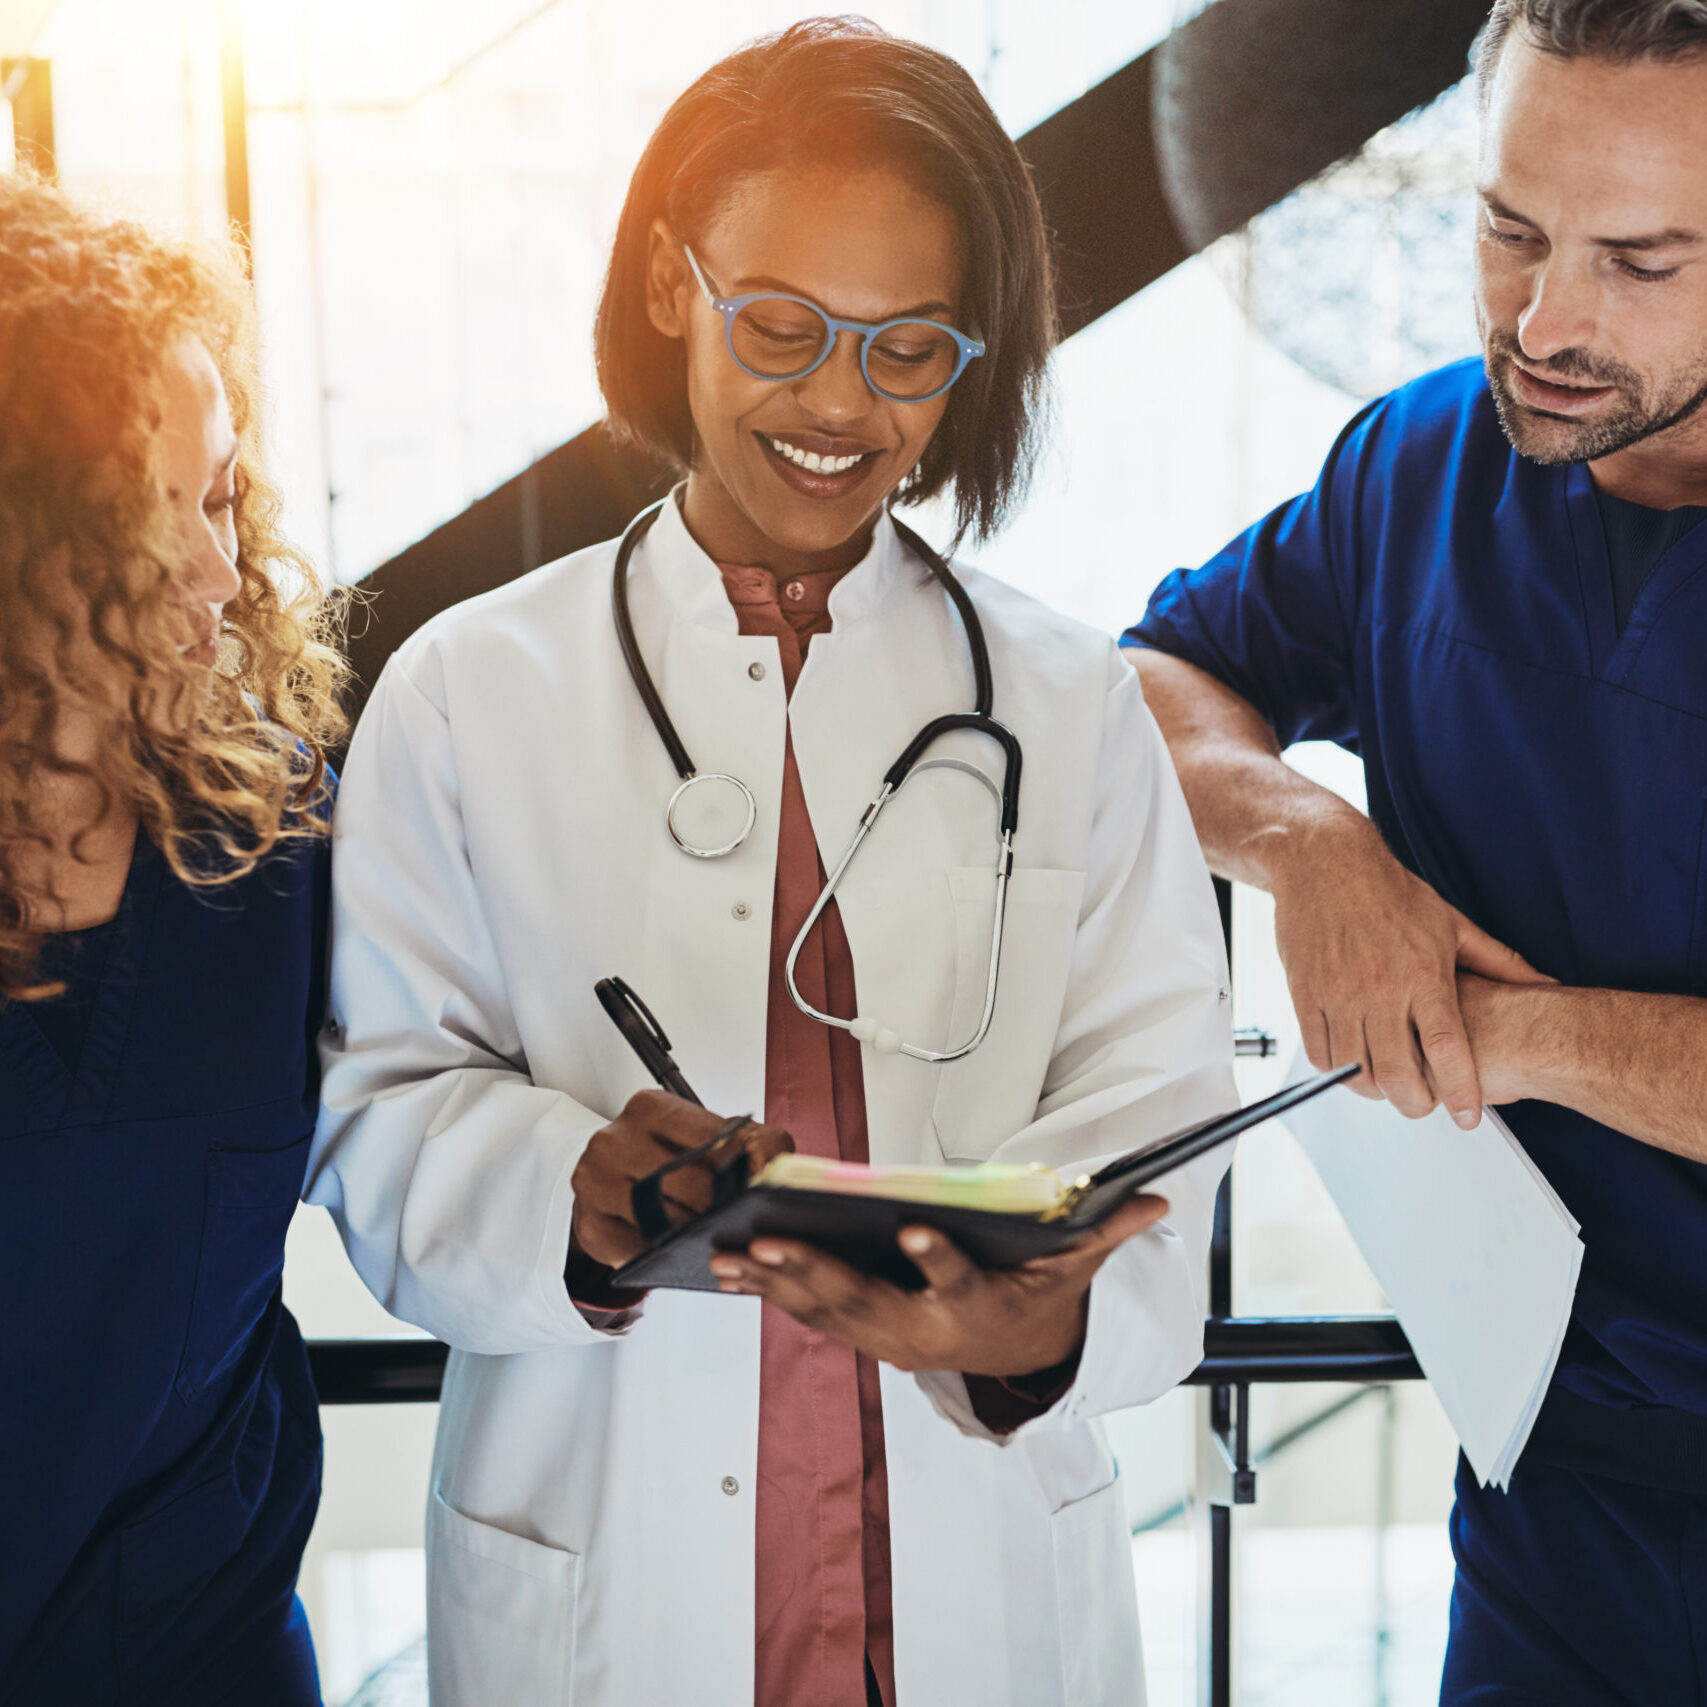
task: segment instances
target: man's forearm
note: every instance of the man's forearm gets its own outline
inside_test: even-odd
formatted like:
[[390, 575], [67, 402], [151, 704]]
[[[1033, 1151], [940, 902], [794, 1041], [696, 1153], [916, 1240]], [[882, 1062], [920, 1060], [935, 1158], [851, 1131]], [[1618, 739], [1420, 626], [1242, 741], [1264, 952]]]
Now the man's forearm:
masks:
[[1266, 890], [1274, 896], [1276, 942], [1309, 1060], [1319, 1068], [1351, 1063], [1363, 1068], [1352, 1089], [1385, 1097], [1414, 1118], [1442, 1101], [1462, 1125], [1474, 1125], [1485, 1099], [1459, 1010], [1456, 976], [1460, 967], [1513, 983], [1541, 976], [1520, 956], [1485, 933], [1394, 857], [1371, 821], [1350, 804], [1286, 766], [1273, 729], [1254, 706], [1202, 670], [1160, 652], [1139, 650], [1135, 656], [1147, 700], [1168, 743], [1208, 864], [1220, 874]]
[[1463, 1009], [1488, 1102], [1533, 1098], [1560, 1104], [1640, 1141], [1707, 1163], [1707, 1001], [1696, 997], [1555, 986], [1521, 986], [1462, 979]]
[[1379, 838], [1366, 817], [1338, 796], [1287, 766], [1271, 725], [1247, 700], [1196, 666], [1152, 649], [1132, 648], [1127, 654], [1139, 672], [1146, 700], [1169, 746], [1207, 863], [1216, 874], [1271, 892], [1285, 866], [1320, 859], [1333, 840]]

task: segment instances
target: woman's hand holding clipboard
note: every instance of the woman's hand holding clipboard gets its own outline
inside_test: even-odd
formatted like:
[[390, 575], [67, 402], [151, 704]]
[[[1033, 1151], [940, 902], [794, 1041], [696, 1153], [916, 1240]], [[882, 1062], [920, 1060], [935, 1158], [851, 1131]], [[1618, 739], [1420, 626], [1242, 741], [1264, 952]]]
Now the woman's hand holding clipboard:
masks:
[[668, 1039], [641, 1001], [620, 979], [609, 979], [596, 986], [599, 999], [660, 1086], [632, 1096], [620, 1114], [591, 1138], [570, 1179], [575, 1200], [568, 1271], [571, 1293], [581, 1303], [605, 1305], [614, 1272], [652, 1248], [660, 1236], [719, 1207], [775, 1156], [793, 1149], [789, 1135], [740, 1115], [729, 1121], [705, 1110], [670, 1056]]

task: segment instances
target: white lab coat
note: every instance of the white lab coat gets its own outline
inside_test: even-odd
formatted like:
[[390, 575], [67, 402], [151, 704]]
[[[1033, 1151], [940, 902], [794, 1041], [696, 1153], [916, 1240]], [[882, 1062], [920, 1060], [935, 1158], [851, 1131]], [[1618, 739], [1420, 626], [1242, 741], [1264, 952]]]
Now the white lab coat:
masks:
[[[597, 977], [622, 974], [659, 1015], [686, 1075], [712, 1110], [763, 1112], [772, 903], [786, 722], [825, 866], [833, 866], [886, 768], [926, 720], [973, 703], [969, 650], [950, 603], [884, 520], [865, 559], [838, 584], [789, 706], [773, 638], [741, 636], [718, 573], [669, 503], [633, 559], [629, 585], [642, 650], [696, 764], [744, 778], [759, 802], [756, 829], [732, 857], [702, 862], [672, 845], [663, 818], [676, 777], [623, 665], [609, 612], [613, 544], [591, 548], [445, 613], [410, 639], [384, 671], [355, 736], [337, 809], [332, 1023], [310, 1198], [332, 1209], [357, 1268], [388, 1309], [451, 1343], [429, 1504], [429, 1651], [435, 1707], [748, 1707], [752, 1700], [759, 1302], [720, 1294], [653, 1292], [626, 1333], [595, 1331], [564, 1290], [573, 1168], [586, 1142], [648, 1079], [592, 995]], [[980, 1050], [947, 1068], [864, 1051], [871, 1156], [878, 1162], [1038, 1159], [1070, 1170], [1234, 1105], [1226, 966], [1211, 886], [1165, 749], [1131, 672], [1107, 639], [970, 570], [994, 668], [995, 710], [1024, 743], [1021, 813], [996, 1022]], [[1000, 1440], [977, 1422], [959, 1374], [880, 1371], [890, 1493], [896, 1681], [902, 1707], [1106, 1707], [1144, 1698], [1124, 1496], [1097, 1416], [1158, 1397], [1200, 1357], [1207, 1230], [1224, 1152], [1170, 1177], [1171, 1218], [1118, 1251], [1095, 1280], [1078, 1379], [1052, 1411]], [[840, 903], [864, 1012], [927, 1046], [965, 1035], [981, 1004], [992, 882], [994, 809], [975, 781], [939, 769], [897, 796], [844, 882]], [[946, 746], [1000, 774], [993, 744], [959, 734]]]

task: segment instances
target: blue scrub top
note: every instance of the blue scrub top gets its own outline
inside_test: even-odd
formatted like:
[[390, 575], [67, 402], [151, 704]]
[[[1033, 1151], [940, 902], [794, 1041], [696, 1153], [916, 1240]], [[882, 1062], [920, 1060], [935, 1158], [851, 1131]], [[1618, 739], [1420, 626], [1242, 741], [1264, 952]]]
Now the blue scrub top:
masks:
[[279, 1294], [284, 1236], [301, 1191], [315, 1114], [330, 855], [324, 839], [293, 844], [239, 882], [192, 892], [141, 834], [73, 1073], [23, 1004], [0, 1004], [0, 1701], [99, 1702], [319, 1700], [293, 1587], [318, 1496], [321, 1434], [304, 1347]]
[[[1364, 409], [1338, 438], [1315, 489], [1278, 509], [1200, 569], [1169, 576], [1125, 641], [1171, 652], [1210, 672], [1264, 711], [1282, 742], [1331, 739], [1364, 759], [1371, 816], [1396, 856], [1481, 927], [1568, 985], [1707, 995], [1707, 525], [1681, 538], [1656, 564], [1619, 634], [1605, 534], [1587, 466], [1546, 467], [1518, 456], [1501, 430], [1479, 361], [1435, 372]], [[1616, 1405], [1660, 1403], [1707, 1414], [1707, 1168], [1641, 1143], [1560, 1107], [1529, 1101], [1502, 1112], [1582, 1227], [1586, 1257], [1558, 1381], [1585, 1397]]]

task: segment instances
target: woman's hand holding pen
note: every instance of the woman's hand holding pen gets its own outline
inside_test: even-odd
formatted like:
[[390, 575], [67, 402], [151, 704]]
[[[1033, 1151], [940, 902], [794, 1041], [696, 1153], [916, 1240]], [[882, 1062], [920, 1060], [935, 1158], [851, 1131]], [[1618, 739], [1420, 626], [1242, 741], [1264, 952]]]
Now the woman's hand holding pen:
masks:
[[[631, 1194], [635, 1181], [658, 1170], [676, 1156], [715, 1137], [725, 1120], [697, 1104], [657, 1089], [633, 1095], [619, 1116], [592, 1136], [571, 1177], [575, 1201], [571, 1226], [571, 1256], [582, 1256], [607, 1269], [615, 1269], [646, 1249], [650, 1242], [635, 1223]], [[671, 1212], [684, 1218], [704, 1212], [711, 1205], [711, 1175], [707, 1168], [687, 1166], [670, 1173], [664, 1197]], [[737, 1140], [746, 1148], [751, 1170], [756, 1173], [773, 1154], [794, 1149], [788, 1133], [755, 1123], [742, 1128]]]
[[1134, 1198], [1068, 1250], [1003, 1271], [981, 1269], [940, 1232], [917, 1225], [900, 1233], [901, 1248], [926, 1277], [925, 1289], [913, 1292], [870, 1277], [808, 1245], [770, 1237], [757, 1240], [745, 1255], [721, 1252], [710, 1263], [723, 1291], [759, 1295], [801, 1321], [905, 1371], [944, 1370], [1001, 1377], [1023, 1376], [1064, 1363], [1083, 1344], [1091, 1279], [1120, 1244], [1159, 1221], [1169, 1210], [1165, 1199], [1147, 1194]]

